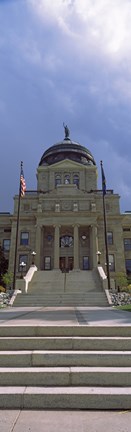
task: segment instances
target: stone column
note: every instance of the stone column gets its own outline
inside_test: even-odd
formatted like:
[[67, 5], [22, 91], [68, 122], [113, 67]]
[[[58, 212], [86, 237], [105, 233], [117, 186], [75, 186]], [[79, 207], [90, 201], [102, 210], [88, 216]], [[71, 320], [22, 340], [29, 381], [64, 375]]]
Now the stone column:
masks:
[[59, 225], [57, 225], [53, 228], [55, 228], [54, 243], [54, 269], [59, 269]]
[[98, 267], [97, 266], [97, 258], [98, 244], [97, 229], [96, 225], [92, 225], [91, 227], [90, 234], [90, 259], [92, 268]]
[[76, 225], [74, 227], [74, 270], [79, 269], [79, 242], [78, 227], [80, 226]]
[[36, 230], [36, 244], [35, 253], [36, 251], [35, 263], [38, 269], [41, 269], [41, 226], [39, 225], [37, 225]]

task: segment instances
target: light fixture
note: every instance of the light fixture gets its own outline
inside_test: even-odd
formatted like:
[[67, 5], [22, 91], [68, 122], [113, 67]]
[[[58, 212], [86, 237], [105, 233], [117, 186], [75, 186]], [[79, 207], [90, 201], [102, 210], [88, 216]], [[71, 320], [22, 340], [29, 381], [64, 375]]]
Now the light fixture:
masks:
[[36, 253], [34, 250], [31, 254], [32, 256], [32, 265], [34, 265]]
[[86, 235], [84, 233], [82, 236], [82, 240], [86, 241], [84, 240], [86, 240]]
[[20, 278], [23, 279], [23, 274], [24, 268], [26, 265], [27, 264], [22, 261], [20, 264], [21, 274]]
[[100, 260], [101, 252], [99, 250], [96, 252], [98, 260], [98, 265], [100, 265]]

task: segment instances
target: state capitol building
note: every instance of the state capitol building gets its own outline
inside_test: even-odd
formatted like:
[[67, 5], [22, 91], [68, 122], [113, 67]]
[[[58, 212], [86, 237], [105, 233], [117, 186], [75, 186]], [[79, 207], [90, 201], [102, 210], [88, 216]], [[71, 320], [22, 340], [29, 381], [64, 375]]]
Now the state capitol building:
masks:
[[[98, 263], [98, 250], [100, 253], [100, 263], [106, 273], [106, 263], [103, 214], [103, 195], [102, 190], [98, 190], [97, 185], [97, 167], [93, 156], [87, 148], [71, 139], [69, 131], [66, 125], [65, 130], [65, 136], [63, 140], [53, 145], [44, 152], [40, 160], [37, 170], [37, 190], [33, 191], [26, 191], [25, 196], [21, 198], [16, 270], [16, 274], [19, 279], [20, 275], [20, 268], [21, 262], [25, 262], [24, 272], [27, 273], [32, 261], [32, 251], [36, 252], [35, 263], [38, 269], [42, 271], [58, 270], [70, 272], [74, 270], [83, 270], [87, 271], [96, 268]], [[111, 276], [114, 278], [116, 273], [121, 272], [131, 274], [131, 213], [120, 214], [119, 195], [115, 194], [113, 190], [107, 190], [105, 197], [108, 250]], [[10, 272], [14, 271], [15, 250], [18, 204], [18, 194], [14, 199], [14, 214], [6, 213], [0, 213], [0, 242], [5, 256], [8, 260], [8, 268]]]

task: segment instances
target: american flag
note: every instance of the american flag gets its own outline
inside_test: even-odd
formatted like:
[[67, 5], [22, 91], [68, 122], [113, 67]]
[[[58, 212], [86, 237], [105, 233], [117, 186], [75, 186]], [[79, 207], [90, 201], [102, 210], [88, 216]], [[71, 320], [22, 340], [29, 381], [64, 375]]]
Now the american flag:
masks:
[[21, 168], [20, 183], [20, 195], [22, 198], [25, 194], [26, 188], [26, 184], [23, 171], [23, 166], [21, 162]]

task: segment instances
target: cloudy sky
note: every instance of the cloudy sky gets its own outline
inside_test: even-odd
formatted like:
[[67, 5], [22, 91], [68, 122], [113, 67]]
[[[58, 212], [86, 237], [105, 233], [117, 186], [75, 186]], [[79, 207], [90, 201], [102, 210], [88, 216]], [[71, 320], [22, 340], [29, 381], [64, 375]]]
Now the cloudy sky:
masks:
[[45, 149], [64, 138], [63, 121], [68, 125], [72, 139], [78, 141], [92, 152], [98, 167], [98, 187], [101, 187], [100, 162], [102, 158], [107, 182], [107, 188], [111, 188], [121, 196], [121, 211], [131, 210], [131, 64], [131, 0], [0, 0], [0, 165], [0, 211], [13, 211], [13, 196], [18, 192], [19, 182], [20, 160], [24, 161], [24, 172], [28, 189], [36, 189], [36, 168]]

